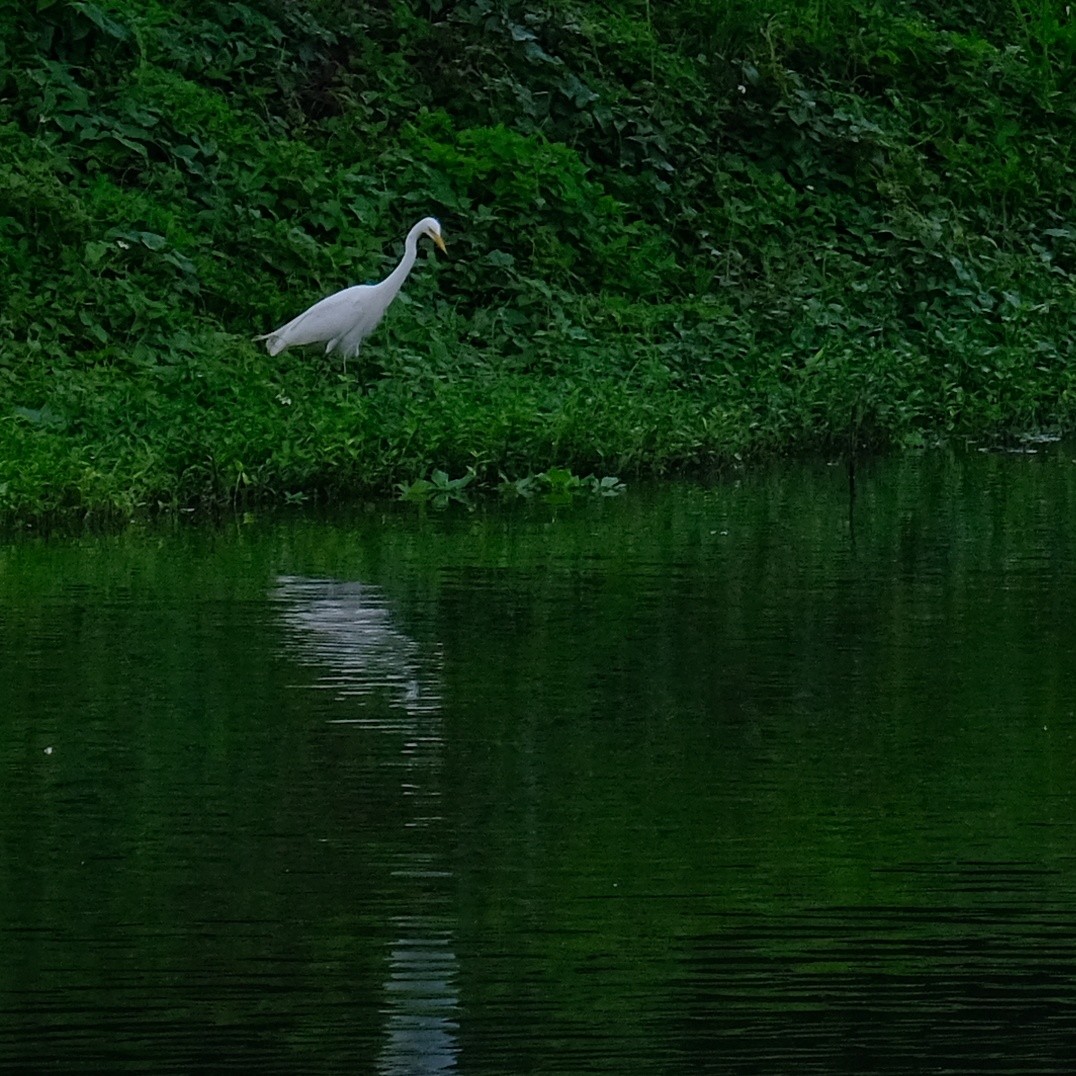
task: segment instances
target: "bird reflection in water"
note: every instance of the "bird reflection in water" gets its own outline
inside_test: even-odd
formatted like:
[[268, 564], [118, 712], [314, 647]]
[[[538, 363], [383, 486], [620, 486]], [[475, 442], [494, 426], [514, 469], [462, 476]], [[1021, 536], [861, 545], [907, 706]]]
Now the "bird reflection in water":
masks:
[[362, 583], [288, 576], [277, 579], [274, 597], [288, 635], [288, 655], [321, 672], [311, 687], [332, 691], [341, 700], [359, 700], [355, 713], [332, 721], [382, 733], [403, 734], [402, 754], [408, 759], [400, 789], [401, 803], [410, 807], [402, 821], [408, 837], [391, 873], [413, 881], [414, 906], [393, 917], [394, 941], [389, 945], [385, 982], [386, 1025], [376, 1070], [389, 1076], [447, 1072], [457, 1067], [458, 962], [453, 945], [453, 931], [444, 914], [444, 892], [452, 872], [440, 868], [438, 830], [443, 826], [437, 787], [442, 758], [440, 678], [441, 652], [424, 646], [397, 628], [392, 611], [381, 589]]

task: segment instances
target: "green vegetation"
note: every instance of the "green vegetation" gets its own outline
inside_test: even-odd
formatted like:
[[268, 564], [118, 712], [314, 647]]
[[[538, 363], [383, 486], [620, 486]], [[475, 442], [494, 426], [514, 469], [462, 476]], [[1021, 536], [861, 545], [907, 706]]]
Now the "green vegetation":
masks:
[[[36, 0], [0, 13], [0, 512], [10, 516], [410, 490], [463, 481], [524, 490], [532, 476], [657, 474], [749, 454], [844, 444], [852, 427], [869, 445], [914, 445], [955, 434], [990, 435], [1069, 422], [1076, 411], [1076, 161], [1076, 18], [1053, 0], [764, 0], [749, 6], [694, 0], [395, 0], [391, 3]], [[443, 220], [450, 258], [426, 253], [354, 371], [312, 350], [270, 358], [252, 340], [335, 288], [386, 275], [410, 225], [429, 212]]]

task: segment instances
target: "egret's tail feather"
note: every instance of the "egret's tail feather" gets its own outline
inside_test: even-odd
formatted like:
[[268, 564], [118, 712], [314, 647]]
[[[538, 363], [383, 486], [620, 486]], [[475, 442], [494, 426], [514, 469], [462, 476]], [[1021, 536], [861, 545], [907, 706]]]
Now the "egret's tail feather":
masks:
[[255, 342], [262, 341], [266, 341], [266, 348], [270, 356], [275, 356], [285, 349], [287, 344], [275, 331], [270, 333], [259, 335], [253, 338]]

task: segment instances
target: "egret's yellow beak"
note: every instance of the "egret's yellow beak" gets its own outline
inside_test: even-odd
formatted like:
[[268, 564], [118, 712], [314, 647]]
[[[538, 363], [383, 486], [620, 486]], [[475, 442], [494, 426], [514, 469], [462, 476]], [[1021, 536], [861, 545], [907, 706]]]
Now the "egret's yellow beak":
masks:
[[431, 239], [440, 251], [447, 254], [447, 249], [440, 235], [435, 233], [430, 233]]

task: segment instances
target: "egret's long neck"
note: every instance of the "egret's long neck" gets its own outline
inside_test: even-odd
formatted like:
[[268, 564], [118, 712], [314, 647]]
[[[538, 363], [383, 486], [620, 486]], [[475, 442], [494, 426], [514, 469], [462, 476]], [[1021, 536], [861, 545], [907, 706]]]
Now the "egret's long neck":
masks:
[[418, 236], [417, 229], [413, 228], [408, 234], [405, 241], [405, 250], [401, 261], [388, 277], [382, 282], [382, 286], [388, 294], [393, 295], [401, 288], [416, 260]]

